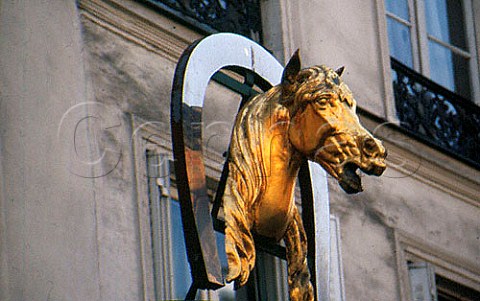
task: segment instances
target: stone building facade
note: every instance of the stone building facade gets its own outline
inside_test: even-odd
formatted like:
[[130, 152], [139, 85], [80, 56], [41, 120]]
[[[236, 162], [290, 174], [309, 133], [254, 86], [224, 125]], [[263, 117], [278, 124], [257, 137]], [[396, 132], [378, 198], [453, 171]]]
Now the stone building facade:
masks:
[[[185, 3], [189, 1], [80, 0], [76, 1], [0, 1], [0, 300], [161, 300], [182, 298], [189, 283], [174, 177], [162, 176], [171, 164], [170, 97], [175, 66], [184, 49], [194, 41], [217, 30], [179, 12], [172, 3]], [[473, 0], [432, 1], [428, 0], [305, 1], [263, 0], [250, 2], [260, 14], [261, 28], [253, 36], [283, 64], [296, 49], [300, 49], [304, 66], [323, 64], [333, 67], [346, 66], [344, 78], [356, 97], [362, 123], [382, 140], [388, 150], [388, 169], [382, 177], [363, 177], [365, 192], [347, 196], [333, 179], [328, 178], [332, 233], [330, 300], [479, 300], [480, 292], [480, 109], [480, 2]], [[213, 82], [208, 88], [205, 102], [204, 131], [207, 175], [213, 191], [220, 175], [231, 126], [238, 106], [239, 95]], [[287, 292], [285, 262], [263, 253], [259, 260], [256, 277], [248, 287], [235, 293], [228, 287], [219, 292], [203, 291], [197, 294], [198, 299], [225, 300], [282, 300]], [[198, 1], [208, 5], [215, 2], [222, 7], [234, 6], [232, 1]], [[422, 104], [411, 112], [412, 100]], [[447, 15], [449, 22], [434, 23]], [[399, 100], [406, 93], [408, 102]], [[419, 112], [436, 116], [414, 115]]]

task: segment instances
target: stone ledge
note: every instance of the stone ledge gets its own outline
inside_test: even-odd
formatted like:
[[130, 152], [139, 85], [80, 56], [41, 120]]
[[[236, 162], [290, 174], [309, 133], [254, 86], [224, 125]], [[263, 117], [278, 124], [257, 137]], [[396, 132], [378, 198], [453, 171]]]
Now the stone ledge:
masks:
[[153, 11], [147, 7], [139, 3], [132, 1], [108, 0], [80, 0], [78, 3], [81, 15], [95, 23], [145, 48], [158, 54], [175, 63], [177, 62], [184, 49], [194, 41], [202, 37], [201, 35], [157, 12]]
[[386, 161], [391, 163], [388, 168], [392, 168], [401, 173], [413, 177], [423, 183], [454, 196], [456, 198], [477, 207], [480, 207], [480, 201], [478, 198], [478, 191], [480, 191], [480, 172], [475, 168], [425, 144], [401, 132], [394, 126], [390, 126], [386, 123], [381, 123], [367, 114], [359, 113], [361, 121], [376, 137], [384, 141], [389, 154]]

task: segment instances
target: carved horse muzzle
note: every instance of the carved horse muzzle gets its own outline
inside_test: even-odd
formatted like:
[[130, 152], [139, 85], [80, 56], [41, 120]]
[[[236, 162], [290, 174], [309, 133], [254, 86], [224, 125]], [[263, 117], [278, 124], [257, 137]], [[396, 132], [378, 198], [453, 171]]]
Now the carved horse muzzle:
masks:
[[295, 88], [290, 87], [293, 101], [298, 104], [289, 129], [289, 138], [295, 148], [309, 159], [318, 163], [339, 182], [340, 186], [348, 193], [357, 193], [362, 191], [361, 179], [357, 172], [357, 168], [369, 175], [381, 175], [386, 168], [385, 159], [387, 154], [386, 150], [380, 141], [372, 136], [360, 123], [356, 111], [356, 102], [351, 92], [341, 79], [343, 68], [336, 71], [324, 66], [315, 66], [305, 70], [300, 71], [297, 77], [301, 79]]

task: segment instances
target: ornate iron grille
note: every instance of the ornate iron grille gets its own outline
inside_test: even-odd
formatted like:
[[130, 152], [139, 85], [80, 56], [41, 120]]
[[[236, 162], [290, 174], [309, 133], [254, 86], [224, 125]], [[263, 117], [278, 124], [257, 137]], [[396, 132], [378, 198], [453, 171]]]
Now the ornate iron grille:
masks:
[[261, 23], [260, 0], [143, 0], [171, 13], [192, 25], [204, 31], [211, 33], [216, 31], [223, 32], [233, 32], [250, 38], [258, 42], [261, 40]]
[[396, 111], [402, 127], [418, 137], [462, 158], [480, 165], [480, 108], [473, 103], [431, 81], [392, 58], [393, 81]]

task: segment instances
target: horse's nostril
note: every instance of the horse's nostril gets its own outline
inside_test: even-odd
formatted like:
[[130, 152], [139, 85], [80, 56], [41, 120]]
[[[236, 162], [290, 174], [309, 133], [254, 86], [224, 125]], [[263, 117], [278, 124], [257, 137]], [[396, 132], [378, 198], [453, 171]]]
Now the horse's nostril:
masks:
[[378, 148], [378, 146], [374, 139], [369, 137], [365, 137], [363, 145], [365, 150], [368, 151], [372, 152], [377, 150]]
[[382, 157], [384, 158], [386, 154], [385, 155], [385, 150], [381, 144], [375, 139], [374, 138], [369, 136], [365, 136], [362, 142], [362, 149], [363, 153], [369, 157], [375, 158]]

